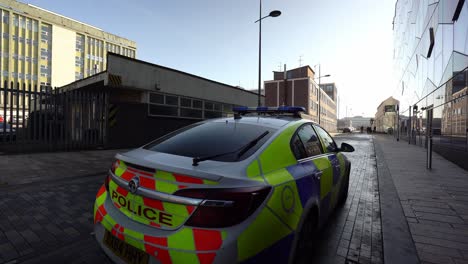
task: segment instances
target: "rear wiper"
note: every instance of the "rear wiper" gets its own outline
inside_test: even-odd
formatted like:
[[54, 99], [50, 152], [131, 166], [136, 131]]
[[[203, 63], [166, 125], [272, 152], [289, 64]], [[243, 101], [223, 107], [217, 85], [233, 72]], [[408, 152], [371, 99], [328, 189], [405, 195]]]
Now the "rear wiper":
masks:
[[193, 158], [193, 162], [192, 166], [198, 166], [198, 163], [202, 161], [208, 160], [222, 156], [228, 155], [229, 154], [238, 153], [237, 158], [238, 159], [244, 154], [251, 148], [257, 144], [260, 140], [268, 134], [269, 134], [269, 131], [266, 131], [245, 145], [240, 148], [236, 150], [224, 153], [213, 155], [201, 157], [197, 157]]

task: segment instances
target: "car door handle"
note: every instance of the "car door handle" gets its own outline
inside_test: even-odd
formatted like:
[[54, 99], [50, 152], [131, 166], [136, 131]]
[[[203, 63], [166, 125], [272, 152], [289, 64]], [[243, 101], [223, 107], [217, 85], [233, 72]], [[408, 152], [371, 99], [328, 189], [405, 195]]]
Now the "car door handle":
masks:
[[314, 174], [317, 179], [320, 180], [321, 176], [323, 175], [323, 171], [319, 171]]

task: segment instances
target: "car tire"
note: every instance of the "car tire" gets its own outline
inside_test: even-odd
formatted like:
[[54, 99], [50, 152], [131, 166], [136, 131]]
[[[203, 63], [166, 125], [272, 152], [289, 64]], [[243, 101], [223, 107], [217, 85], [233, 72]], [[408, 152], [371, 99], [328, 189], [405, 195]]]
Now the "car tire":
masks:
[[312, 209], [308, 214], [298, 234], [294, 256], [292, 263], [296, 264], [303, 264], [310, 263], [310, 261], [316, 240], [318, 231], [318, 214], [316, 210]]
[[348, 196], [349, 186], [349, 180], [351, 165], [349, 165], [345, 174], [345, 176], [342, 188], [341, 187], [341, 192], [339, 200], [339, 202], [338, 202], [340, 206], [344, 205], [346, 201]]

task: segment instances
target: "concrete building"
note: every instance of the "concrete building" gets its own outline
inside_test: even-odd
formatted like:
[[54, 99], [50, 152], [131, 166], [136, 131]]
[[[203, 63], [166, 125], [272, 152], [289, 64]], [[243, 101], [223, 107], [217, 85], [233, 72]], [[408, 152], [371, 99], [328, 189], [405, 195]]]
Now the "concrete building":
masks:
[[0, 59], [0, 78], [1, 84], [5, 81], [28, 85], [62, 86], [76, 80], [85, 78], [101, 71], [106, 68], [106, 53], [110, 51], [134, 58], [136, 57], [136, 42], [105, 32], [98, 28], [29, 4], [25, 4], [14, 0], [0, 0], [0, 32], [1, 36], [0, 43], [1, 54]]
[[[313, 121], [318, 122], [320, 112], [320, 123], [327, 131], [334, 132], [337, 130], [337, 105], [335, 100], [326, 93], [323, 89], [319, 89], [318, 85], [314, 79], [315, 73], [310, 66], [304, 66], [284, 72], [273, 72], [274, 80], [264, 81], [265, 93], [265, 105], [270, 107], [285, 105], [303, 106], [306, 110], [306, 113], [312, 117]], [[336, 86], [333, 84], [333, 90], [330, 95], [336, 96], [337, 91]], [[319, 92], [321, 94], [320, 111], [319, 108]]]
[[388, 133], [394, 131], [397, 127], [397, 118], [396, 105], [398, 105], [401, 103], [393, 97], [389, 97], [380, 104], [377, 109], [374, 120], [374, 126], [376, 127], [376, 131], [379, 132]]
[[426, 146], [427, 135], [426, 130], [428, 112], [433, 111], [432, 128], [434, 150], [460, 165], [468, 169], [468, 143], [467, 139], [468, 129], [468, 102], [467, 98], [468, 76], [468, 8], [468, 2], [460, 0], [446, 1], [422, 1], [414, 0], [406, 1], [398, 0], [395, 7], [395, 14], [393, 23], [394, 37], [394, 58], [396, 73], [399, 83], [393, 96], [401, 102], [400, 109], [401, 114], [408, 117], [407, 122], [401, 122], [401, 138], [421, 146]]
[[[233, 106], [256, 106], [258, 97], [256, 93], [173, 69], [112, 53], [108, 53], [107, 60], [107, 68], [103, 72], [61, 87], [59, 91], [68, 92], [77, 90], [93, 92], [105, 92], [108, 96], [109, 104], [113, 110], [107, 134], [106, 145], [112, 147], [133, 147], [141, 145], [182, 127], [205, 119], [231, 116]], [[264, 104], [264, 95], [260, 99]]]

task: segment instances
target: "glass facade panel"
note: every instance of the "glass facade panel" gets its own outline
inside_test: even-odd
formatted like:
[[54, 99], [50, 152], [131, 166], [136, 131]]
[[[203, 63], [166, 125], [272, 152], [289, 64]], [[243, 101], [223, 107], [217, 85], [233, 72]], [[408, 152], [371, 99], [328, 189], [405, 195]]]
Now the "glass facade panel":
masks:
[[[396, 75], [398, 79], [398, 86], [392, 96], [400, 101], [401, 117], [401, 132], [405, 134], [404, 138], [411, 138], [411, 143], [427, 147], [427, 138], [429, 131], [433, 134], [434, 149], [442, 153], [457, 153], [452, 155], [463, 155], [468, 158], [467, 130], [468, 106], [467, 92], [468, 82], [468, 5], [465, 1], [457, 21], [452, 21], [458, 0], [423, 1], [406, 1], [398, 0], [396, 6], [394, 24], [394, 58]], [[433, 52], [428, 56], [431, 40], [430, 28], [434, 30]], [[427, 120], [427, 109], [433, 109], [433, 120]], [[427, 130], [427, 121], [432, 122], [432, 132]], [[411, 116], [411, 122], [407, 119]]]
[[456, 23], [454, 23], [453, 27], [454, 41], [454, 45], [453, 49], [458, 52], [466, 54], [468, 54], [468, 44], [467, 35], [468, 33], [466, 29], [468, 24], [468, 4], [465, 2], [458, 19]]

